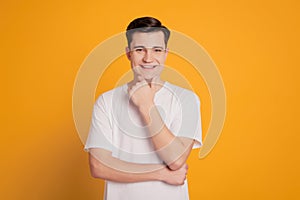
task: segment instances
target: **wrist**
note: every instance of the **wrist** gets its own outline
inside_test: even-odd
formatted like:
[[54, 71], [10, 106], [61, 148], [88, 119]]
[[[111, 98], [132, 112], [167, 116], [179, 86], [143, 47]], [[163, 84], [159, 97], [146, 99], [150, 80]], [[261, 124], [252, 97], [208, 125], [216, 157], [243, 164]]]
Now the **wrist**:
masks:
[[150, 114], [150, 110], [154, 107], [154, 103], [153, 102], [149, 102], [149, 103], [141, 105], [140, 107], [139, 105], [139, 110], [142, 115], [145, 116], [149, 116]]
[[169, 169], [165, 166], [161, 168], [161, 170], [160, 168], [156, 174], [155, 179], [159, 181], [165, 181], [168, 176]]

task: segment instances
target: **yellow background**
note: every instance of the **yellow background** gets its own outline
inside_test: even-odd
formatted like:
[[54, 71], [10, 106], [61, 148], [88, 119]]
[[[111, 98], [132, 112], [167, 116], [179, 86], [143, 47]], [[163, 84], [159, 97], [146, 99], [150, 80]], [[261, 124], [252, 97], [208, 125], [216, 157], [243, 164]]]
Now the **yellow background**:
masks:
[[[198, 151], [193, 151], [188, 161], [190, 167], [188, 176], [191, 200], [206, 199], [300, 199], [299, 119], [299, 43], [299, 2], [295, 0], [281, 1], [184, 1], [176, 3], [175, 1], [96, 1], [31, 1], [5, 1], [0, 2], [1, 72], [1, 159], [0, 170], [1, 176], [0, 199], [60, 200], [71, 199], [86, 200], [101, 199], [103, 190], [103, 181], [90, 178], [87, 157], [74, 126], [72, 115], [72, 90], [77, 71], [84, 59], [95, 46], [112, 35], [124, 31], [129, 21], [137, 17], [150, 15], [158, 18], [170, 28], [184, 33], [192, 37], [207, 50], [217, 65], [223, 78], [227, 94], [227, 116], [222, 134], [217, 144], [209, 156], [202, 160], [198, 160]], [[209, 119], [209, 100], [205, 94], [202, 103], [204, 118], [204, 130], [207, 130]]]

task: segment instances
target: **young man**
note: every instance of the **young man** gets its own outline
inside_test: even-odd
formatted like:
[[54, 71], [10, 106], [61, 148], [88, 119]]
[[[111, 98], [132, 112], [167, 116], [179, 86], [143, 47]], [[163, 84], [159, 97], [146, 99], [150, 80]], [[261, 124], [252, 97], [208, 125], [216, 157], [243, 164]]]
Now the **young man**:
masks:
[[90, 166], [92, 176], [106, 180], [105, 195], [105, 200], [163, 200], [167, 199], [178, 200], [189, 200], [186, 176], [188, 168], [186, 162], [192, 148], [201, 147], [201, 131], [200, 104], [197, 96], [191, 91], [184, 89], [162, 80], [160, 76], [168, 53], [167, 44], [171, 32], [156, 19], [151, 17], [136, 18], [128, 25], [126, 35], [128, 43], [126, 54], [130, 62], [134, 77], [132, 81], [127, 84], [104, 93], [97, 100], [94, 106], [92, 121], [89, 136], [84, 149], [89, 150]]

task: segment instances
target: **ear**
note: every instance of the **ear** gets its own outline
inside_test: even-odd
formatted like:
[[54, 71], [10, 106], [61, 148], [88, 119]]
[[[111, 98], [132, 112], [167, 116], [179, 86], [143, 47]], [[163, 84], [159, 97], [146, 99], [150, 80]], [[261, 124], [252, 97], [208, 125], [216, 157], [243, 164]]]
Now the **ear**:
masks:
[[131, 60], [130, 50], [129, 47], [126, 47], [125, 49], [126, 55], [129, 60]]
[[167, 57], [169, 50], [169, 48], [166, 48], [165, 59]]

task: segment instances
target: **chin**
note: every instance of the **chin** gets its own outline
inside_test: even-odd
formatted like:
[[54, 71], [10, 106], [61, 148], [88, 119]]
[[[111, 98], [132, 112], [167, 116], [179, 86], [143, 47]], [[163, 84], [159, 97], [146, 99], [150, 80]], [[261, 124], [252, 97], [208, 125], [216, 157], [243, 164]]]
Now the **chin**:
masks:
[[143, 76], [143, 77], [146, 81], [150, 81], [155, 77], [153, 76]]

